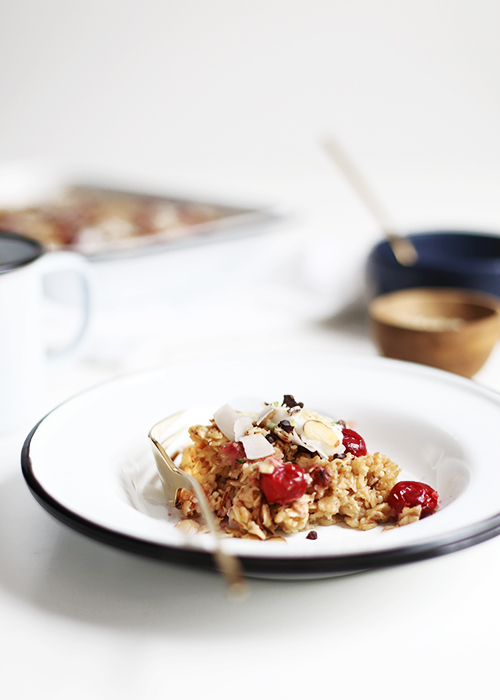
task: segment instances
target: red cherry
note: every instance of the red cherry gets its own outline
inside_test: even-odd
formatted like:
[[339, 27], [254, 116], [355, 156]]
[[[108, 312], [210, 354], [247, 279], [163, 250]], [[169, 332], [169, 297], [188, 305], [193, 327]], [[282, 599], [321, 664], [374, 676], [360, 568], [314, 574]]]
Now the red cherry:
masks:
[[283, 505], [294, 501], [302, 497], [306, 491], [307, 487], [307, 482], [304, 470], [300, 467], [291, 463], [284, 463], [276, 465], [272, 473], [262, 473], [260, 477], [260, 486], [268, 502]]
[[345, 453], [350, 453], [356, 457], [363, 456], [367, 454], [367, 450], [366, 445], [364, 440], [358, 433], [353, 430], [348, 428], [343, 428], [343, 444], [345, 448]]
[[421, 518], [432, 514], [436, 511], [438, 504], [438, 493], [428, 485], [420, 482], [410, 481], [401, 481], [396, 484], [391, 491], [388, 498], [388, 503], [396, 514], [400, 514], [405, 507], [414, 507], [420, 505], [422, 506]]
[[234, 466], [237, 460], [245, 459], [245, 454], [243, 449], [241, 445], [237, 442], [233, 442], [228, 444], [223, 444], [220, 448], [220, 452], [224, 463], [229, 465]]

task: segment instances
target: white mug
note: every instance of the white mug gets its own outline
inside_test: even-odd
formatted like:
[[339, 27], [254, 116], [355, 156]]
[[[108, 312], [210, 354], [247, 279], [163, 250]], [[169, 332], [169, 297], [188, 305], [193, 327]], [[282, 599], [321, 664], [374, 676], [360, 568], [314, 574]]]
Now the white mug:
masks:
[[[79, 254], [63, 251], [46, 252], [41, 244], [29, 238], [0, 230], [0, 434], [15, 430], [41, 417], [38, 413], [44, 405], [49, 367], [65, 357], [70, 357], [81, 343], [89, 323], [90, 276], [89, 271], [90, 265]], [[70, 272], [78, 276], [81, 282], [83, 306], [81, 323], [76, 335], [66, 347], [50, 354], [45, 346], [42, 319], [44, 278], [54, 272]]]

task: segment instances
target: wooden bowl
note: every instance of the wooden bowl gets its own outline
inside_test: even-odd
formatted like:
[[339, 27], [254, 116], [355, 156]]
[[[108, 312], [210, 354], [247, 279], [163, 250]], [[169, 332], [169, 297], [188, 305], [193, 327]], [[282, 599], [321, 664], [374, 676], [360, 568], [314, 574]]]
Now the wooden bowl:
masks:
[[397, 291], [377, 297], [369, 305], [369, 314], [372, 337], [381, 354], [387, 357], [429, 365], [471, 378], [485, 363], [500, 335], [500, 299], [495, 296], [473, 291], [444, 288], [415, 288]]

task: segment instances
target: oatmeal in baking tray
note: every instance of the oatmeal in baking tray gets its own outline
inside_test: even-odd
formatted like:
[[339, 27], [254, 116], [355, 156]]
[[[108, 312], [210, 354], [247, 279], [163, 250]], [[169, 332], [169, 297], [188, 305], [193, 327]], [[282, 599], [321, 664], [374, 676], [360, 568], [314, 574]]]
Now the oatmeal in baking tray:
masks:
[[[309, 539], [316, 539], [314, 528], [339, 523], [360, 530], [368, 530], [380, 524], [395, 527], [414, 522], [437, 510], [438, 494], [427, 485], [408, 481], [396, 482], [401, 469], [390, 458], [379, 453], [368, 454], [364, 439], [342, 420], [332, 420], [306, 408], [291, 395], [285, 395], [282, 402], [265, 404], [260, 413], [239, 412], [226, 404], [216, 411], [209, 425], [194, 425], [188, 431], [193, 443], [182, 453], [181, 468], [199, 481], [204, 490], [211, 508], [221, 528], [229, 535], [264, 540], [309, 529]], [[196, 522], [200, 515], [196, 498], [188, 489], [179, 489], [176, 495], [176, 505], [185, 519]]]

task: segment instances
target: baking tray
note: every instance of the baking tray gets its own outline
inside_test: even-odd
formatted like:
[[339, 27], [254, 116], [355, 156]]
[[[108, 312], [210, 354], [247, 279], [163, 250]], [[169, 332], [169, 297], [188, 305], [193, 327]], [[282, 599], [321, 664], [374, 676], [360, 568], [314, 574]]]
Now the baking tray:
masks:
[[215, 201], [118, 187], [68, 175], [36, 165], [22, 164], [0, 164], [0, 229], [16, 232], [37, 239], [48, 249], [76, 251], [91, 259], [110, 259], [199, 244], [261, 232], [270, 224], [277, 224], [285, 218], [283, 212], [267, 207], [260, 208], [234, 205]]

